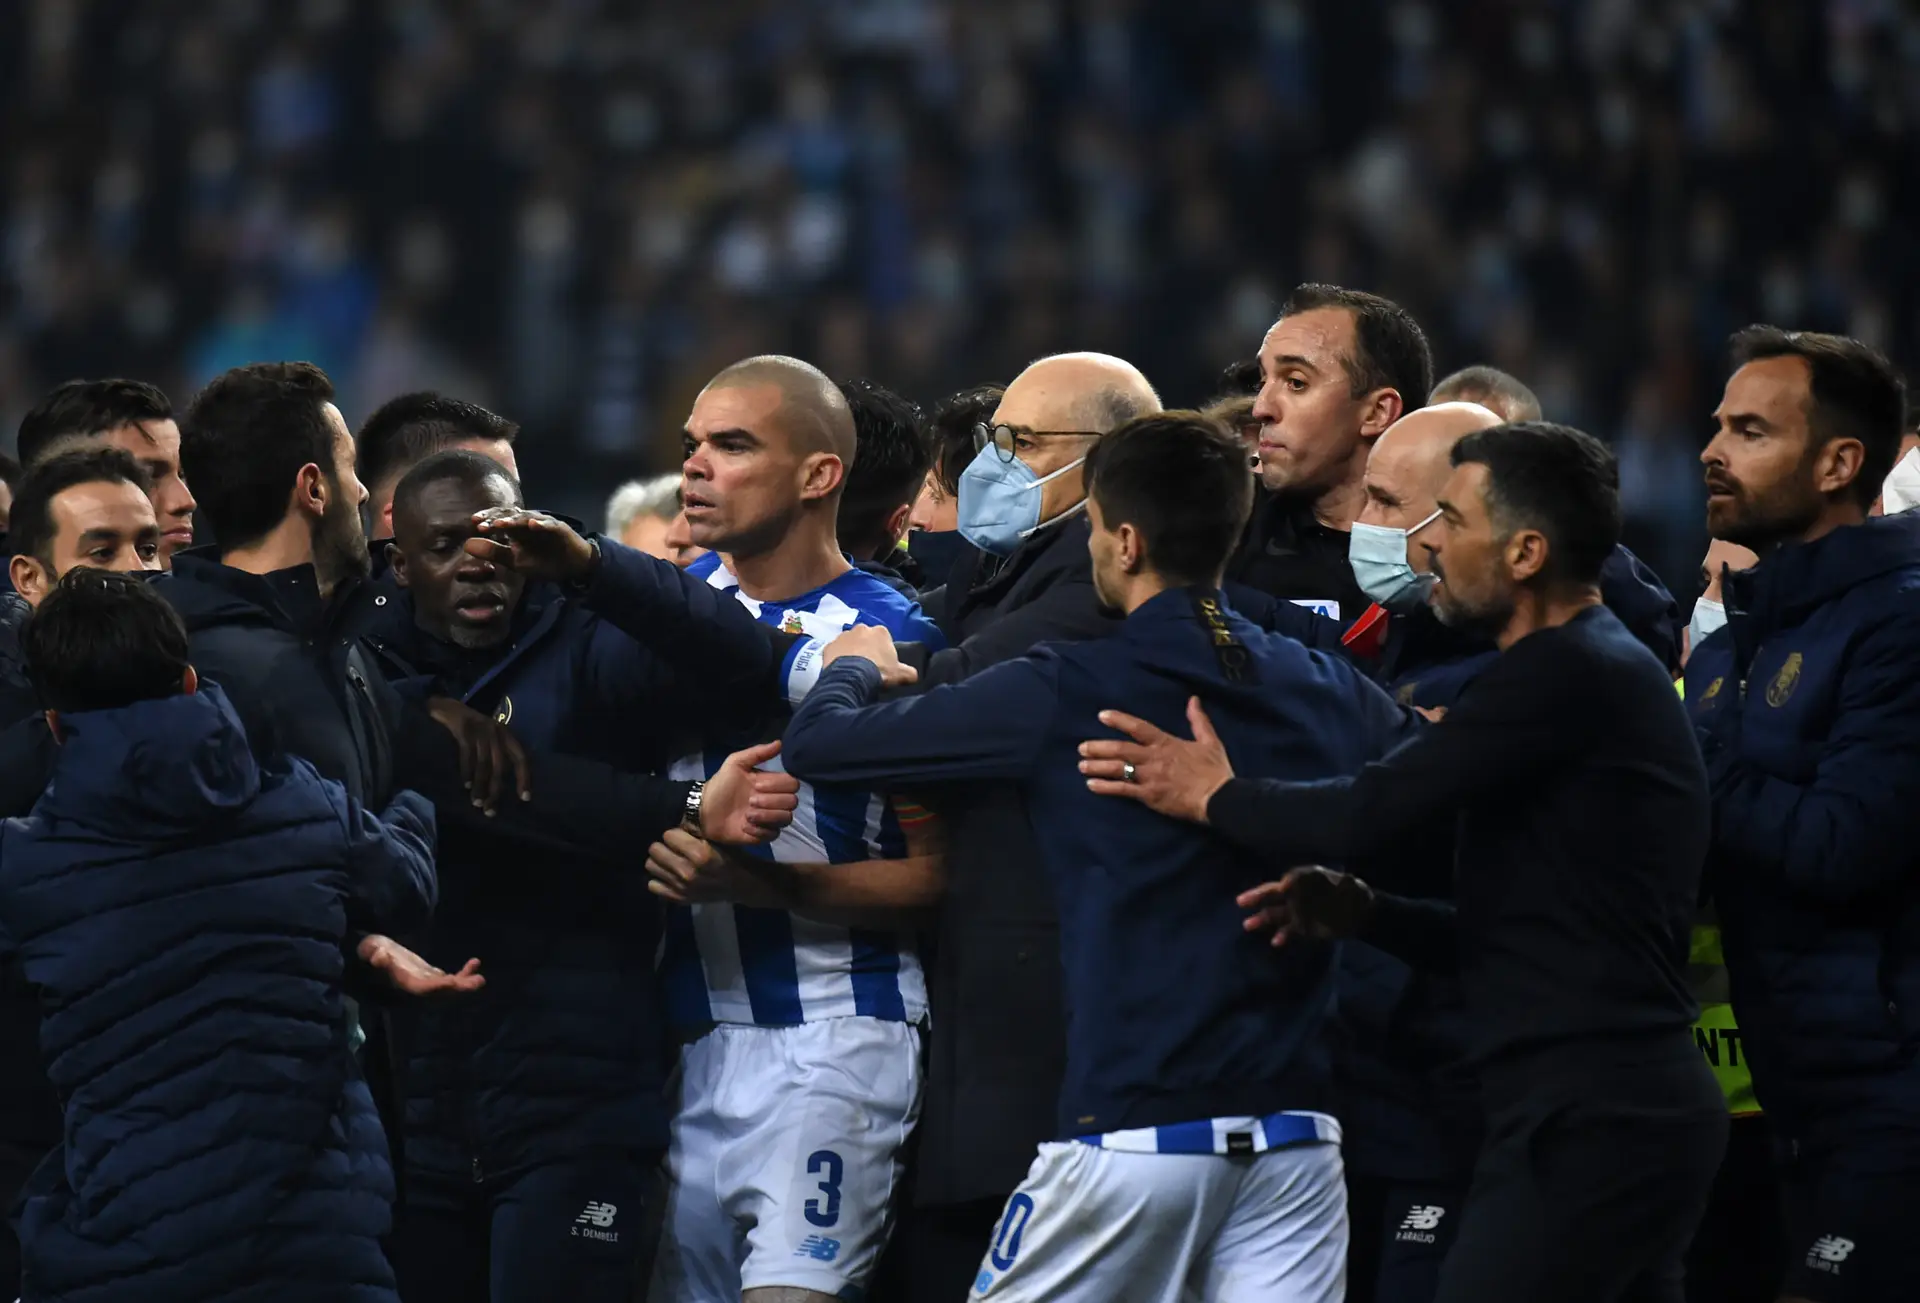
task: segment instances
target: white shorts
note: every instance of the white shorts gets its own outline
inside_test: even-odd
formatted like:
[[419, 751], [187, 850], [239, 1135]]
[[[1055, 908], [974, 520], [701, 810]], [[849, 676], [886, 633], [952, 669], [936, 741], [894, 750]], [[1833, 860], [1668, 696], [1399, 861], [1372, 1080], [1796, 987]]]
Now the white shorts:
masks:
[[785, 1286], [836, 1296], [864, 1288], [888, 1239], [906, 1140], [917, 1119], [922, 1088], [920, 1031], [910, 1024], [849, 1016], [786, 1028], [723, 1024], [684, 1049], [675, 1085], [677, 1100], [667, 1159], [668, 1185], [661, 1240], [648, 1297], [651, 1303], [738, 1303], [743, 1290]]
[[971, 1298], [990, 1303], [1038, 1303], [1042, 1300], [1087, 1300], [1092, 1303], [1337, 1303], [1344, 1298], [1348, 1226], [1341, 1149], [1330, 1142], [1305, 1144], [1244, 1156], [1116, 1152], [1077, 1142], [1045, 1142], [1020, 1189], [1010, 1198], [977, 1277]]

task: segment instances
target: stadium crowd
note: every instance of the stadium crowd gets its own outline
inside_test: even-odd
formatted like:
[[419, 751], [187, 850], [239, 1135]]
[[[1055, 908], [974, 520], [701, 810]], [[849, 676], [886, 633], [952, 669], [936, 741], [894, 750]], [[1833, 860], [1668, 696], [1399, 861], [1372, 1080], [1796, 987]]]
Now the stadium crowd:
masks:
[[1851, 334], [1902, 358], [1916, 350], [1914, 121], [1920, 118], [1920, 12], [1898, 0], [1740, 5], [1721, 0], [1351, 0], [966, 0], [704, 0], [699, 5], [415, 0], [23, 0], [0, 7], [0, 417], [10, 429], [54, 382], [114, 366], [186, 394], [234, 363], [304, 356], [329, 371], [355, 424], [391, 394], [431, 387], [511, 412], [534, 433], [553, 502], [584, 515], [604, 473], [668, 469], [692, 389], [732, 359], [763, 348], [815, 359], [832, 375], [877, 375], [922, 401], [1019, 366], [1065, 341], [1130, 358], [1176, 401], [1194, 402], [1297, 279], [1367, 285], [1409, 306], [1447, 357], [1477, 357], [1528, 378], [1553, 411], [1619, 447], [1632, 545], [1672, 584], [1689, 579], [1703, 540], [1691, 437], [1720, 383], [1721, 340], [1744, 321], [1773, 320]]
[[1920, 1081], [1920, 871], [1903, 818], [1920, 793], [1912, 741], [1920, 721], [1920, 454], [1898, 370], [1863, 340], [1758, 325], [1735, 332], [1700, 469], [1712, 542], [1690, 613], [1623, 544], [1619, 462], [1509, 372], [1477, 364], [1437, 379], [1429, 338], [1405, 307], [1368, 292], [1306, 283], [1251, 337], [1206, 410], [1165, 409], [1145, 370], [1105, 352], [1057, 353], [923, 410], [885, 386], [772, 354], [725, 364], [688, 403], [680, 475], [616, 490], [604, 532], [545, 510], [514, 419], [437, 391], [393, 398], [350, 431], [327, 373], [310, 362], [247, 362], [216, 375], [182, 408], [139, 379], [66, 381], [21, 419], [0, 656], [0, 1174], [12, 1205], [4, 1263], [24, 1303], [58, 1300], [1030, 1300], [1893, 1300], [1920, 1289], [1902, 1225], [1920, 1170], [1912, 1104]]

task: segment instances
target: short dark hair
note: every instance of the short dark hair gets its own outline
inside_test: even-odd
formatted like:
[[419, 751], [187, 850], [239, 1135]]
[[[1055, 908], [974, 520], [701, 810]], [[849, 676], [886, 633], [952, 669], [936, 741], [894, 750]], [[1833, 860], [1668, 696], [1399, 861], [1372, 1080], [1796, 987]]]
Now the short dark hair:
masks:
[[1280, 319], [1318, 309], [1335, 308], [1348, 310], [1354, 317], [1355, 355], [1342, 360], [1350, 381], [1352, 395], [1357, 398], [1380, 388], [1392, 388], [1400, 394], [1406, 412], [1424, 406], [1434, 381], [1431, 350], [1423, 329], [1408, 311], [1391, 300], [1370, 293], [1330, 285], [1310, 283], [1297, 286], [1281, 308]]
[[1809, 431], [1822, 442], [1848, 438], [1860, 441], [1865, 451], [1860, 472], [1850, 487], [1857, 503], [1868, 507], [1880, 495], [1884, 479], [1897, 461], [1906, 419], [1906, 386], [1900, 374], [1880, 351], [1857, 339], [1837, 335], [1785, 330], [1771, 325], [1753, 325], [1735, 333], [1730, 342], [1734, 370], [1758, 360], [1787, 356], [1804, 359], [1810, 370]]
[[50, 567], [52, 563], [51, 547], [56, 529], [52, 517], [52, 503], [59, 494], [78, 486], [91, 483], [129, 483], [150, 495], [153, 486], [151, 477], [131, 455], [117, 447], [96, 447], [55, 454], [36, 465], [24, 476], [13, 505], [7, 537], [13, 555], [29, 556]]
[[473, 403], [428, 390], [392, 398], [366, 419], [357, 436], [357, 474], [370, 491], [399, 478], [424, 459], [467, 439], [512, 444], [520, 432], [519, 424]]
[[1144, 535], [1149, 567], [1173, 584], [1204, 586], [1216, 585], [1251, 511], [1254, 490], [1244, 443], [1220, 422], [1197, 411], [1173, 410], [1134, 419], [1096, 441], [1084, 467], [1089, 491], [1107, 529], [1131, 523]]
[[317, 464], [331, 482], [335, 472], [335, 432], [321, 409], [334, 399], [334, 387], [325, 372], [309, 362], [255, 363], [231, 369], [213, 380], [192, 400], [183, 423], [181, 460], [184, 474], [193, 487], [199, 510], [222, 548], [242, 547], [262, 539], [284, 520], [295, 479], [303, 465]]
[[1480, 464], [1487, 468], [1486, 502], [1496, 526], [1509, 532], [1523, 528], [1538, 529], [1548, 539], [1549, 555], [1543, 578], [1553, 583], [1596, 584], [1603, 564], [1619, 543], [1621, 528], [1618, 467], [1612, 452], [1601, 441], [1572, 427], [1548, 422], [1522, 422], [1491, 427], [1466, 435], [1452, 446], [1451, 465]]
[[975, 427], [990, 421], [1005, 394], [1005, 386], [996, 383], [979, 385], [950, 394], [936, 403], [929, 418], [935, 457], [933, 468], [936, 482], [945, 494], [953, 497], [957, 492], [959, 478], [978, 451], [974, 441]]
[[104, 434], [124, 426], [173, 419], [174, 411], [165, 393], [152, 384], [131, 379], [117, 378], [98, 380], [68, 380], [55, 388], [21, 420], [17, 438], [17, 454], [23, 466], [30, 468], [61, 441]]
[[1489, 365], [1475, 365], [1458, 370], [1436, 383], [1429, 399], [1429, 403], [1456, 402], [1476, 402], [1494, 411], [1508, 421], [1540, 421], [1543, 411], [1537, 395], [1514, 375]]
[[837, 383], [851, 411], [856, 434], [856, 455], [846, 477], [839, 508], [837, 533], [843, 550], [863, 558], [883, 544], [887, 516], [916, 498], [935, 456], [925, 415], [918, 405], [884, 386], [864, 378]]
[[26, 672], [45, 708], [66, 713], [112, 709], [179, 694], [190, 663], [186, 630], [173, 608], [140, 576], [77, 566], [67, 572], [24, 624], [19, 639]]
[[453, 449], [432, 455], [416, 464], [403, 475], [394, 491], [393, 506], [396, 516], [413, 508], [421, 494], [431, 485], [452, 481], [463, 487], [477, 490], [495, 478], [509, 485], [513, 501], [517, 506], [523, 502], [521, 487], [515, 477], [496, 461], [471, 450]]
[[1236, 361], [1227, 365], [1222, 371], [1217, 382], [1216, 394], [1209, 407], [1240, 397], [1255, 398], [1264, 384], [1260, 359], [1256, 357]]

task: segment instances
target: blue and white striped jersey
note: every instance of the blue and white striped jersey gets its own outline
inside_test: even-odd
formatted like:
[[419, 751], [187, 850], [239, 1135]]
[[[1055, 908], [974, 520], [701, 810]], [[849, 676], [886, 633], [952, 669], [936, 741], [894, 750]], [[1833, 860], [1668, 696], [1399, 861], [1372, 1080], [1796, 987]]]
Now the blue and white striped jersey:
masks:
[[[662, 975], [670, 1020], [682, 1028], [721, 1021], [781, 1027], [830, 1018], [859, 1015], [918, 1022], [927, 1008], [924, 975], [909, 935], [823, 924], [781, 911], [721, 904], [674, 908], [669, 916], [663, 948]], [[852, 568], [823, 587], [789, 601], [761, 603], [745, 596], [716, 553], [707, 555], [688, 568], [717, 588], [730, 591], [765, 624], [825, 641], [857, 623], [881, 625], [900, 640], [944, 648], [944, 636], [914, 601], [872, 575]], [[802, 784], [794, 821], [773, 843], [754, 852], [788, 863], [847, 863], [906, 855], [899, 814], [886, 798], [864, 790]], [[707, 752], [674, 765], [673, 777], [709, 776], [737, 745], [710, 738]], [[818, 674], [795, 674], [788, 665], [782, 676], [796, 694]], [[803, 641], [789, 657], [809, 652]]]

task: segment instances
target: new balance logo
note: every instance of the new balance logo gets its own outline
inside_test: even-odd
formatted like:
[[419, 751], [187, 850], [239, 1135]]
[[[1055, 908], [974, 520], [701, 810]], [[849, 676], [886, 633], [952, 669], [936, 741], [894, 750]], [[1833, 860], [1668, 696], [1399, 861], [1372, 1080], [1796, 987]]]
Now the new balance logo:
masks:
[[809, 1257], [822, 1262], [834, 1262], [842, 1245], [839, 1240], [812, 1234], [802, 1241], [794, 1256]]
[[1446, 1212], [1443, 1206], [1431, 1206], [1415, 1205], [1410, 1208], [1396, 1235], [1396, 1241], [1411, 1243], [1432, 1244], [1436, 1241], [1435, 1233]]
[[616, 1218], [618, 1209], [615, 1204], [589, 1201], [576, 1219], [572, 1231], [573, 1237], [590, 1239], [611, 1243], [619, 1242], [619, 1233], [611, 1230]]
[[1807, 1257], [1807, 1264], [1810, 1268], [1829, 1273], [1837, 1273], [1840, 1265], [1847, 1259], [1855, 1247], [1855, 1243], [1851, 1240], [1835, 1236], [1824, 1236], [1815, 1241]]

